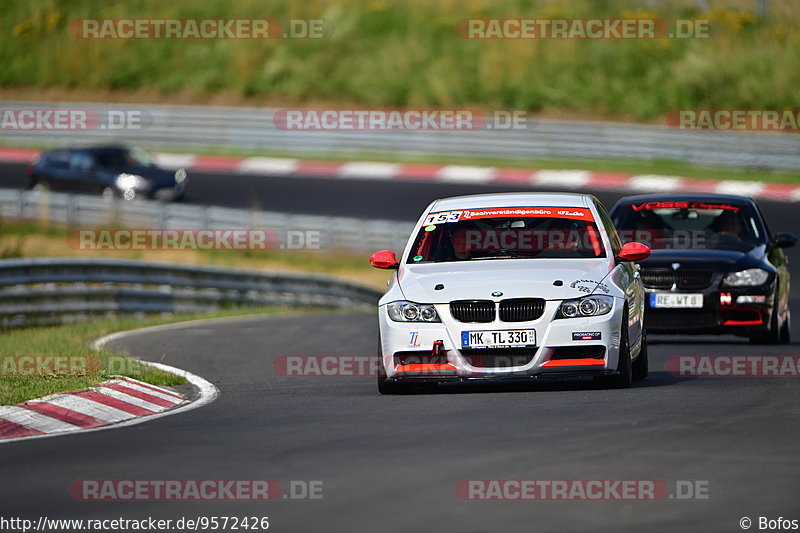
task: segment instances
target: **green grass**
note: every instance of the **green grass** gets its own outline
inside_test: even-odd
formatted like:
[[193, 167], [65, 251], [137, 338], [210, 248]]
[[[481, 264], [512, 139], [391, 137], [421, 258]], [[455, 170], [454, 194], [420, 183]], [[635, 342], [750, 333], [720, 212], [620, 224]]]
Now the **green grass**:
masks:
[[[272, 308], [225, 310], [213, 313], [176, 315], [165, 318], [99, 320], [90, 322], [50, 327], [39, 327], [0, 331], [0, 368], [5, 369], [0, 374], [0, 405], [11, 405], [50, 394], [83, 389], [107, 379], [112, 375], [121, 374], [156, 385], [177, 385], [186, 382], [183, 378], [139, 363], [119, 353], [104, 349], [94, 351], [88, 347], [89, 343], [99, 337], [113, 332], [159, 324], [183, 321], [188, 319], [225, 317], [249, 314], [271, 314], [289, 310], [285, 308]], [[63, 368], [55, 367], [53, 372], [30, 373], [29, 367], [8, 356], [26, 356], [24, 355], [74, 357], [68, 360], [62, 360]], [[79, 364], [75, 372], [69, 373], [70, 362]]]
[[[703, 14], [691, 0], [664, 1], [651, 6], [640, 0], [494, 0], [302, 0], [243, 0], [233, 3], [222, 0], [157, 2], [149, 0], [75, 0], [6, 0], [0, 10], [0, 88], [60, 89], [90, 91], [150, 91], [165, 98], [190, 95], [197, 104], [209, 101], [209, 95], [228, 94], [255, 104], [311, 105], [320, 103], [377, 107], [480, 107], [616, 117], [658, 122], [670, 110], [686, 108], [800, 108], [800, 30], [800, 4], [794, 0], [770, 0], [770, 16], [763, 19], [753, 15], [754, 0], [711, 1], [712, 11]], [[70, 37], [68, 23], [77, 18], [323, 18], [336, 28], [331, 38], [315, 40], [81, 40]], [[453, 30], [459, 19], [478, 17], [567, 18], [615, 18], [708, 19], [712, 25], [709, 39], [648, 40], [463, 40]]]

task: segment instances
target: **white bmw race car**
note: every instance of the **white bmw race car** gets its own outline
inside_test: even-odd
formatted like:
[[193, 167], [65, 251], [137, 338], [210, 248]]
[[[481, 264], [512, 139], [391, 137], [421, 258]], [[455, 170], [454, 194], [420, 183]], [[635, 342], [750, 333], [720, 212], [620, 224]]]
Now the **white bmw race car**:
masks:
[[507, 193], [456, 197], [433, 201], [421, 216], [399, 261], [392, 251], [375, 252], [369, 260], [377, 268], [396, 269], [379, 304], [381, 362], [377, 385], [381, 393], [400, 393], [426, 384], [484, 379], [591, 376], [607, 387], [626, 387], [647, 375], [648, 368], [644, 316], [644, 291], [635, 262], [646, 258], [651, 250], [636, 241], [623, 246], [602, 204], [590, 194]]

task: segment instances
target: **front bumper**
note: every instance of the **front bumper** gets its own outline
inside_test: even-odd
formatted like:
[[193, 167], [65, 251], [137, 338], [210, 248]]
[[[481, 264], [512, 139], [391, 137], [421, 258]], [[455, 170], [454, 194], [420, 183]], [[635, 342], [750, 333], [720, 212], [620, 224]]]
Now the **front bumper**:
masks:
[[179, 200], [184, 197], [186, 192], [187, 181], [169, 186], [159, 187], [149, 186], [145, 188], [122, 189], [114, 185], [117, 194], [122, 198], [126, 200], [143, 199], [147, 198], [164, 201], [174, 201]]
[[[466, 323], [455, 320], [450, 313], [448, 304], [435, 305], [442, 323], [424, 323], [394, 322], [389, 317], [385, 306], [378, 307], [383, 366], [387, 379], [409, 381], [448, 381], [493, 379], [521, 379], [533, 377], [595, 376], [616, 373], [618, 362], [623, 303], [621, 299], [615, 299], [613, 310], [606, 315], [554, 320], [560, 301], [547, 301], [543, 315], [539, 319], [527, 322], [503, 322], [498, 320], [488, 323]], [[498, 330], [534, 330], [536, 334], [536, 346], [527, 348], [495, 348], [467, 349], [462, 347], [461, 338], [464, 331], [493, 331]], [[573, 340], [573, 334], [592, 333], [577, 336], [588, 340]]]
[[[774, 286], [752, 287], [710, 288], [702, 290], [688, 290], [660, 291], [646, 288], [645, 300], [648, 332], [667, 334], [732, 334], [746, 336], [761, 333], [767, 328], [772, 316], [774, 301]], [[652, 306], [651, 295], [657, 293], [669, 293], [680, 294], [703, 293], [703, 308], [660, 308]]]
[[182, 182], [171, 187], [166, 187], [153, 190], [150, 195], [154, 199], [166, 201], [173, 201], [178, 200], [184, 197], [186, 190], [186, 182]]

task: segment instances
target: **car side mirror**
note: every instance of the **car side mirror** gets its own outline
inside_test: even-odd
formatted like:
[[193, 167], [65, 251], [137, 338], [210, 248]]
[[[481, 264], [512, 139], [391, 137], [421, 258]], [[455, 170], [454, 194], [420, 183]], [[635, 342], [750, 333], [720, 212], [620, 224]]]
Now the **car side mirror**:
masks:
[[781, 232], [774, 236], [772, 243], [775, 247], [780, 248], [786, 248], [794, 246], [796, 244], [797, 238], [794, 234], [787, 232]]
[[634, 262], [643, 260], [650, 256], [651, 252], [650, 248], [642, 243], [634, 242], [629, 242], [624, 244], [620, 252], [617, 256], [617, 259], [621, 261], [632, 261]]
[[373, 267], [381, 269], [395, 269], [399, 268], [399, 264], [393, 251], [387, 250], [379, 251], [371, 255], [370, 259], [370, 263]]

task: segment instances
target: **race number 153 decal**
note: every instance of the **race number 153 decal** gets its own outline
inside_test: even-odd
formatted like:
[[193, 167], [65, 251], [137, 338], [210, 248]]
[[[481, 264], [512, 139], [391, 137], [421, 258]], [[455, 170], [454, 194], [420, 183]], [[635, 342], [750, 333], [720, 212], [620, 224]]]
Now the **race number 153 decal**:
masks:
[[459, 221], [462, 215], [462, 211], [448, 211], [446, 212], [442, 212], [429, 214], [425, 219], [423, 225], [439, 224]]

